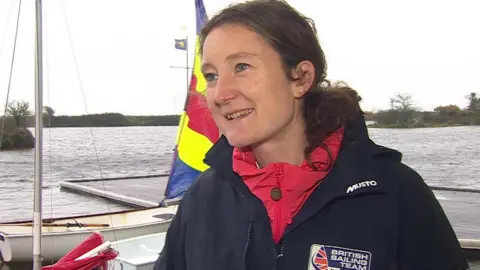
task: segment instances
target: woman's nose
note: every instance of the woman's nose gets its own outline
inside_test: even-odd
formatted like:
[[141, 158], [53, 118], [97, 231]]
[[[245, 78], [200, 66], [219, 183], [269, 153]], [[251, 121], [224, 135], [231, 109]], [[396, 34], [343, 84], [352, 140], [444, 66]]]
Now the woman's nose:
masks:
[[237, 91], [235, 87], [235, 80], [233, 76], [223, 76], [217, 80], [214, 99], [217, 104], [224, 104], [235, 98], [236, 96]]

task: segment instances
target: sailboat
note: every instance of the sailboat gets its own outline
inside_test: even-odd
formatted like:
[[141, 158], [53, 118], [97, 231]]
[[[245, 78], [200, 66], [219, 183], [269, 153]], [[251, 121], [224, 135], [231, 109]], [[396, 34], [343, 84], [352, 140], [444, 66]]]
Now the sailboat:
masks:
[[[206, 82], [200, 72], [198, 52], [198, 46], [196, 44], [194, 65], [185, 105], [178, 128], [173, 160], [165, 193], [165, 198], [158, 206], [137, 210], [132, 210], [81, 216], [73, 216], [47, 220], [42, 218], [42, 132], [43, 126], [41, 113], [43, 108], [42, 99], [43, 94], [42, 79], [43, 74], [42, 57], [42, 0], [36, 0], [37, 27], [36, 48], [36, 61], [35, 122], [35, 200], [33, 220], [9, 223], [0, 223], [0, 247], [5, 246], [2, 258], [6, 262], [30, 261], [32, 257], [32, 241], [35, 266], [40, 261], [42, 257], [57, 260], [75, 247], [94, 232], [100, 232], [106, 241], [114, 241], [158, 233], [166, 231], [184, 193], [200, 173], [209, 167], [203, 163], [204, 155], [219, 137], [219, 132], [209, 112], [202, 101], [201, 96], [202, 91], [197, 90], [205, 88]], [[197, 32], [207, 20], [204, 4], [202, 0], [195, 0]]]

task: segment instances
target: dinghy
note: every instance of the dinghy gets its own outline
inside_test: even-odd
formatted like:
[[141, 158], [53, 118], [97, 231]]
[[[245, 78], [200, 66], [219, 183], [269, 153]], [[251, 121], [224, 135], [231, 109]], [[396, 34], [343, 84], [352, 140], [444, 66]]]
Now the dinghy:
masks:
[[119, 255], [113, 259], [113, 269], [133, 270], [148, 269], [152, 269], [164, 245], [166, 236], [166, 231], [161, 233], [151, 234], [118, 241], [111, 244], [111, 247], [117, 251]]
[[[176, 211], [177, 205], [173, 205], [168, 207], [160, 207], [130, 211], [123, 211], [114, 213], [97, 215], [91, 215], [63, 218], [57, 219], [50, 222], [44, 222], [42, 225], [42, 256], [49, 259], [59, 260], [67, 251], [72, 249], [85, 239], [89, 235], [93, 232], [100, 232], [107, 241], [112, 241], [161, 232], [166, 231]], [[8, 231], [8, 234], [4, 233], [0, 233], [0, 244], [9, 245], [10, 255], [3, 254], [3, 261], [8, 262], [30, 261], [32, 258], [32, 230], [33, 224], [30, 222], [19, 222], [19, 223], [0, 224], [0, 231]]]
[[[199, 58], [195, 57], [194, 71], [192, 75], [185, 106], [178, 128], [174, 154], [164, 199], [160, 202], [158, 206], [145, 209], [60, 218], [53, 220], [45, 220], [41, 218], [42, 178], [42, 134], [43, 126], [41, 114], [35, 120], [36, 139], [35, 172], [35, 203], [33, 220], [8, 223], [0, 223], [0, 246], [9, 247], [0, 250], [4, 254], [0, 257], [5, 262], [32, 261], [32, 241], [34, 244], [34, 268], [38, 269], [41, 257], [58, 260], [94, 231], [100, 232], [107, 241], [117, 241], [166, 231], [172, 219], [176, 212], [177, 206], [183, 195], [199, 174], [209, 168], [203, 161], [205, 154], [219, 137], [219, 132], [209, 112], [203, 104], [198, 95], [192, 95], [192, 91], [196, 93], [202, 93], [196, 89], [204, 89], [206, 85], [205, 80], [200, 74]], [[37, 62], [36, 71], [36, 111], [43, 107], [42, 100], [42, 72], [41, 55], [37, 50], [36, 58]], [[41, 19], [42, 11], [42, 0], [37, 0], [36, 4], [37, 16], [36, 21], [37, 33], [36, 46], [41, 53], [42, 35]], [[206, 18], [204, 6], [202, 0], [196, 0], [197, 14], [197, 29], [202, 26]], [[178, 47], [188, 53], [188, 46]], [[186, 70], [188, 74], [189, 69], [187, 64]]]

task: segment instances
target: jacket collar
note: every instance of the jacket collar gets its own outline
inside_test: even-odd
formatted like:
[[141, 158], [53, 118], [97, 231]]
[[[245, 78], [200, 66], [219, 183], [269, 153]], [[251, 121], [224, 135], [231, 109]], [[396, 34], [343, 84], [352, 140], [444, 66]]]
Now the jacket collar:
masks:
[[233, 170], [232, 163], [233, 148], [228, 142], [228, 141], [223, 134], [205, 155], [204, 163], [212, 167], [217, 170], [223, 171], [224, 170]]
[[[394, 153], [395, 158], [401, 158], [401, 154], [393, 150], [383, 147], [376, 147], [379, 149], [375, 149], [370, 146], [376, 145], [370, 140], [368, 133], [368, 129], [367, 129], [364, 116], [360, 114], [356, 121], [347, 126], [345, 130], [344, 139], [342, 143], [342, 149], [355, 148], [365, 148], [366, 145], [369, 150], [373, 150], [372, 154], [393, 154], [392, 151], [397, 153]], [[222, 135], [206, 154], [204, 161], [206, 164], [220, 171], [227, 170], [232, 170], [232, 163], [233, 147], [228, 142], [225, 136]]]
[[[336, 198], [348, 196], [354, 196], [366, 193], [386, 193], [386, 183], [376, 180], [379, 176], [377, 172], [374, 162], [376, 158], [386, 158], [400, 161], [402, 156], [400, 152], [384, 147], [376, 145], [370, 140], [364, 116], [360, 114], [356, 121], [352, 122], [346, 127], [341, 149], [338, 157], [331, 171], [324, 180], [319, 188], [310, 195], [311, 199], [308, 199], [302, 210], [297, 216], [301, 218], [304, 215], [309, 216], [311, 212], [315, 212]], [[216, 170], [229, 178], [233, 178], [234, 185], [240, 188], [241, 192], [248, 192], [248, 189], [238, 175], [233, 172], [232, 163], [233, 148], [228, 142], [226, 138], [222, 135], [206, 155], [204, 162]]]

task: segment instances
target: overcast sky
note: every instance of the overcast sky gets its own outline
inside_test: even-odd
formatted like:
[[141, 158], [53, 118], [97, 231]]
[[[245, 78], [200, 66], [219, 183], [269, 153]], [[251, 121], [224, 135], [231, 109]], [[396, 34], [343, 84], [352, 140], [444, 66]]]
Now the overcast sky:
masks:
[[[186, 70], [170, 66], [186, 66], [186, 53], [174, 49], [174, 39], [187, 35], [194, 40], [194, 0], [161, 1], [157, 0], [62, 0], [44, 0], [45, 95], [44, 103], [54, 108], [58, 114], [78, 115], [87, 113], [118, 112], [125, 114], [145, 115], [181, 113], [186, 93]], [[480, 1], [474, 0], [290, 0], [292, 5], [315, 20], [321, 42], [326, 54], [329, 68], [328, 77], [333, 80], [344, 80], [359, 91], [364, 100], [362, 106], [369, 111], [389, 107], [389, 97], [398, 92], [411, 93], [420, 109], [432, 110], [436, 105], [455, 104], [466, 107], [465, 95], [472, 91], [480, 92]], [[22, 6], [13, 74], [9, 100], [27, 100], [34, 107], [34, 1], [23, 1]], [[19, 0], [0, 0], [0, 114], [2, 114], [8, 87], [8, 79], [13, 47], [16, 19]], [[204, 0], [209, 17], [233, 1], [223, 0]], [[193, 59], [193, 41], [189, 50]], [[182, 25], [187, 25], [187, 32], [182, 31]]]

